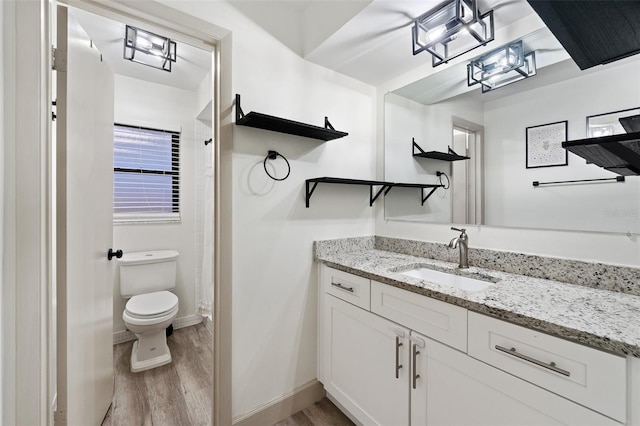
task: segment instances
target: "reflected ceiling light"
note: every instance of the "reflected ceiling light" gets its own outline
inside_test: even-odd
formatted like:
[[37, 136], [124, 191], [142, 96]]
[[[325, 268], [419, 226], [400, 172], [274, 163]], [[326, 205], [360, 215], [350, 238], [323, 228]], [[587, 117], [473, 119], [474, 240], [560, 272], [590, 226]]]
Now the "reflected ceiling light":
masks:
[[468, 86], [472, 86], [476, 84], [481, 84], [483, 93], [493, 90], [532, 76], [536, 74], [535, 52], [524, 54], [522, 39], [494, 50], [470, 62], [467, 66], [468, 82]]
[[481, 15], [477, 8], [475, 0], [449, 0], [419, 17], [415, 21], [412, 29], [413, 47], [414, 56], [424, 50], [432, 54], [432, 66], [437, 66], [480, 46], [484, 45], [494, 39], [494, 29], [493, 10]]
[[124, 44], [124, 59], [139, 63], [170, 72], [172, 63], [176, 61], [176, 42], [169, 39], [144, 30], [127, 25], [126, 30]]

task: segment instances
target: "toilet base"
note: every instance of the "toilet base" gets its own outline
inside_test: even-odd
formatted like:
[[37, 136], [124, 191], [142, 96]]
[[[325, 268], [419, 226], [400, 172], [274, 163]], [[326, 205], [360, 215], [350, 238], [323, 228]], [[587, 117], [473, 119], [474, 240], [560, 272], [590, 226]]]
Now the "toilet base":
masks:
[[166, 333], [164, 329], [151, 335], [147, 334], [137, 335], [138, 339], [134, 342], [131, 355], [131, 371], [135, 373], [147, 370], [171, 363], [172, 359], [169, 349], [166, 343]]

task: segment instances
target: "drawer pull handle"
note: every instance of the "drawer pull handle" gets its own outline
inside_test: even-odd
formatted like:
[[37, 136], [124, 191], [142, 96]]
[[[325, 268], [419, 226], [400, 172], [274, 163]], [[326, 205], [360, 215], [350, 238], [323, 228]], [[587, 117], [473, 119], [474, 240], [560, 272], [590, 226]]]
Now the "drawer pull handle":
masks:
[[416, 385], [417, 379], [421, 377], [420, 376], [417, 372], [417, 355], [421, 353], [417, 349], [417, 345], [413, 343], [413, 376], [412, 381], [413, 381], [412, 385], [413, 389], [416, 389]]
[[570, 376], [570, 372], [556, 367], [556, 363], [552, 362], [548, 364], [538, 360], [522, 354], [518, 353], [515, 348], [508, 349], [499, 345], [495, 345], [495, 349], [510, 355], [518, 358], [532, 363], [568, 377]]
[[395, 369], [395, 376], [397, 380], [399, 377], [399, 372], [402, 367], [402, 366], [399, 362], [399, 353], [400, 347], [404, 345], [402, 344], [404, 343], [400, 342], [400, 337], [396, 336], [395, 340], [396, 344], [395, 349], [396, 364]]
[[343, 290], [353, 293], [354, 293], [354, 288], [352, 287], [347, 287], [343, 285], [340, 283], [333, 283], [332, 281], [331, 285]]

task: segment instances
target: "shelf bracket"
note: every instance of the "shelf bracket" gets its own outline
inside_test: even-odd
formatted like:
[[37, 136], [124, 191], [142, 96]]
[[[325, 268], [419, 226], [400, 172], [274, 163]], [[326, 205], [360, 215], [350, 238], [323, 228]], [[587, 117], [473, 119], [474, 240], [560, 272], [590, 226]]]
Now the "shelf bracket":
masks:
[[461, 156], [455, 152], [449, 145], [448, 148], [448, 153], [456, 156]]
[[329, 121], [327, 116], [325, 116], [324, 125], [325, 129], [331, 130], [335, 130], [334, 128]]
[[415, 138], [412, 138], [412, 155], [416, 156], [416, 149], [418, 150], [418, 154], [425, 154], [425, 151], [415, 142]]
[[422, 194], [422, 201], [421, 205], [424, 206], [424, 204], [430, 197], [440, 186], [435, 186], [437, 187], [433, 187], [425, 197], [424, 194], [424, 188], [421, 190]]
[[374, 196], [373, 191], [373, 189], [374, 185], [370, 185], [370, 207], [372, 207], [377, 198], [384, 192], [385, 197], [386, 195], [390, 190], [392, 186], [393, 185], [385, 185], [383, 184], [379, 190], [378, 190]]
[[243, 118], [245, 115], [241, 107], [241, 98], [240, 94], [236, 94], [235, 102], [236, 110], [236, 122]]
[[316, 188], [319, 182], [314, 182], [313, 186], [310, 189], [310, 181], [306, 179], [306, 196], [305, 200], [306, 204], [306, 208], [309, 208], [311, 195], [312, 195]]

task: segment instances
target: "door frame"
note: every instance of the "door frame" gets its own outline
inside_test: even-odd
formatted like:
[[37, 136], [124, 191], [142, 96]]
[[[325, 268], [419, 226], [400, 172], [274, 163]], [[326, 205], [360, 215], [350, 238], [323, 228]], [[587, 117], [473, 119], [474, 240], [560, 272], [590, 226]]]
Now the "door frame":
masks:
[[467, 181], [473, 178], [474, 187], [471, 195], [465, 188], [467, 209], [466, 215], [468, 223], [469, 216], [473, 217], [473, 224], [478, 225], [484, 224], [484, 174], [483, 170], [484, 160], [484, 126], [475, 123], [455, 116], [453, 116], [451, 123], [451, 134], [453, 139], [454, 129], [462, 130], [474, 134], [474, 143], [469, 145], [469, 151], [466, 155], [472, 158], [464, 162], [467, 170]]
[[[216, 56], [212, 70], [212, 96], [215, 106], [212, 119], [214, 140], [218, 141], [214, 150], [214, 257], [213, 261], [214, 273], [213, 336], [212, 342], [213, 350], [212, 383], [213, 387], [212, 416], [213, 425], [232, 425], [231, 406], [231, 212], [231, 183], [232, 121], [231, 114], [222, 115], [224, 111], [230, 111], [232, 106], [230, 60], [231, 41], [230, 32], [213, 24], [158, 3], [130, 2], [126, 4], [115, 1], [67, 0], [61, 3], [86, 10], [96, 14], [121, 20], [125, 19], [133, 25], [144, 25], [145, 23], [162, 28], [169, 37], [210, 51]], [[221, 103], [224, 98], [226, 105]]]

